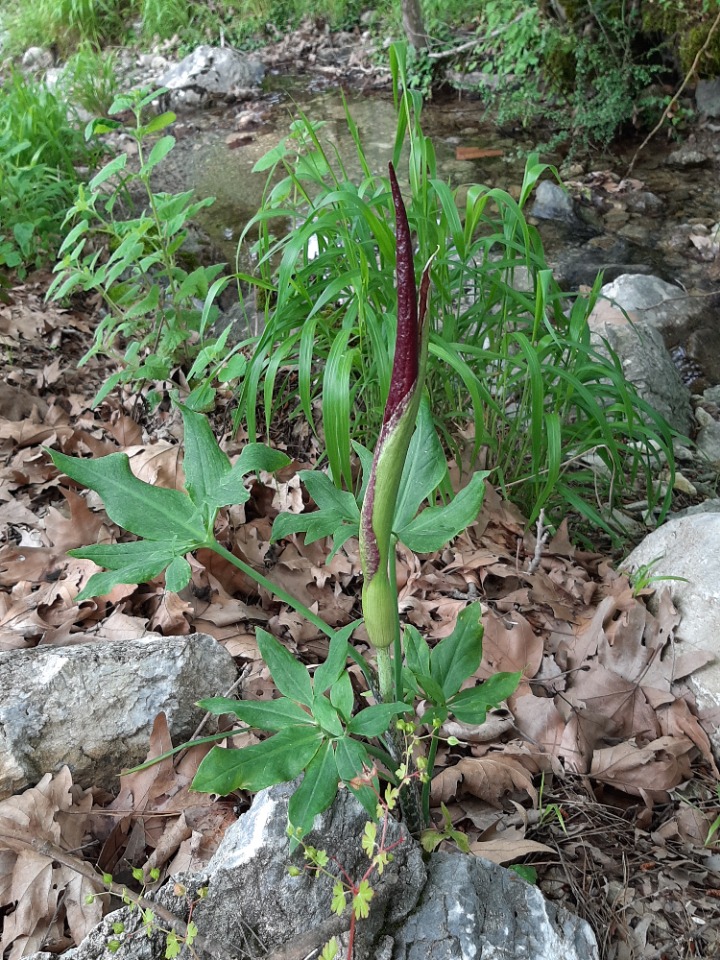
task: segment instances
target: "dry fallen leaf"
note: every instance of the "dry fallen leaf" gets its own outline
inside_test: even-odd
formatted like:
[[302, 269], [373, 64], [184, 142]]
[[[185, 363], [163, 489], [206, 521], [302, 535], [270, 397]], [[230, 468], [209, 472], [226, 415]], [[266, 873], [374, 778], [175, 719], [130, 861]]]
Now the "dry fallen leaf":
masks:
[[[99, 897], [87, 903], [88, 894], [100, 893], [101, 886], [44, 856], [30, 846], [33, 840], [47, 840], [64, 850], [73, 851], [82, 847], [92, 801], [92, 793], [73, 786], [69, 769], [65, 766], [58, 774], [45, 776], [38, 785], [0, 802], [0, 878], [0, 904], [6, 911], [0, 943], [0, 954], [12, 960], [42, 949], [53, 942], [67, 942], [63, 925], [67, 923], [73, 941], [79, 943], [102, 916], [102, 902]], [[8, 834], [18, 834], [26, 838], [26, 842], [9, 839]]]
[[[446, 802], [458, 794], [468, 793], [500, 808], [502, 798], [507, 792], [519, 790], [524, 791], [535, 801], [538, 793], [533, 786], [531, 777], [525, 767], [513, 758], [506, 758], [500, 753], [479, 758], [465, 757], [453, 766], [445, 769], [432, 780], [431, 797], [433, 803]], [[463, 789], [457, 791], [461, 784]]]
[[477, 841], [470, 844], [470, 852], [474, 855], [498, 864], [504, 864], [511, 863], [533, 853], [542, 853], [557, 856], [557, 851], [541, 842], [523, 839], [494, 839], [487, 841]]

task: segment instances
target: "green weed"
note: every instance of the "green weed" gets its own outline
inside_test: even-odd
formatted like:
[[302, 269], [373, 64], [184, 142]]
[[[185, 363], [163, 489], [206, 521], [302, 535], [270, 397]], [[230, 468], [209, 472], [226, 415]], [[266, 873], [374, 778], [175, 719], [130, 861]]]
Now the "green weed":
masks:
[[[187, 401], [202, 410], [213, 406], [212, 378], [226, 367], [235, 352], [224, 348], [229, 329], [217, 340], [206, 337], [206, 330], [219, 313], [213, 302], [230, 280], [221, 276], [224, 265], [200, 266], [188, 273], [177, 258], [186, 239], [189, 220], [214, 201], [212, 197], [195, 202], [190, 191], [178, 194], [154, 193], [150, 181], [153, 170], [176, 145], [172, 135], [157, 136], [176, 119], [172, 112], [154, 116], [145, 123], [144, 111], [157, 96], [157, 91], [138, 90], [118, 97], [107, 112], [112, 116], [130, 110], [135, 124], [125, 129], [138, 146], [138, 169], [131, 170], [124, 152], [103, 167], [78, 193], [66, 216], [67, 234], [60, 248], [61, 260], [55, 268], [57, 275], [47, 294], [55, 300], [94, 290], [100, 293], [107, 311], [96, 331], [93, 346], [81, 360], [81, 365], [98, 353], [115, 357], [120, 369], [106, 381], [93, 402], [97, 405], [117, 384], [166, 380], [177, 365], [185, 370], [190, 385], [199, 389]], [[91, 122], [87, 132], [93, 136], [123, 126], [113, 119]], [[139, 192], [142, 198], [138, 215], [133, 215]]]
[[482, 71], [489, 79], [477, 87], [500, 123], [520, 122], [528, 128], [541, 123], [552, 146], [565, 145], [574, 154], [608, 146], [626, 124], [638, 123], [644, 114], [657, 116], [661, 103], [649, 90], [661, 70], [658, 52], [648, 48], [648, 37], [641, 38], [642, 23], [638, 6], [623, 3], [613, 6], [583, 0], [560, 17], [541, 4], [527, 4], [520, 0], [491, 0], [484, 4], [477, 28], [478, 44], [472, 55], [463, 62], [464, 69]]

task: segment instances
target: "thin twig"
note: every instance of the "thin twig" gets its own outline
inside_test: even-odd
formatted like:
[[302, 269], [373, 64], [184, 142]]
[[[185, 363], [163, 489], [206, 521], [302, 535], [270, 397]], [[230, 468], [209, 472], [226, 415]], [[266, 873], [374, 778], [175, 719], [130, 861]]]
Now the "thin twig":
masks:
[[428, 53], [428, 59], [432, 59], [436, 60], [450, 58], [460, 53], [473, 48], [501, 34], [511, 26], [518, 22], [525, 16], [525, 12], [521, 12], [509, 22], [491, 31], [482, 37], [476, 37], [454, 48]]
[[697, 67], [702, 56], [707, 50], [714, 32], [720, 23], [720, 11], [714, 21], [703, 44], [697, 53], [692, 64], [679, 89], [667, 105], [656, 125], [637, 149], [624, 176], [630, 176], [640, 153], [660, 129], [695, 73]]
[[533, 558], [528, 565], [527, 574], [533, 575], [537, 570], [541, 562], [543, 549], [549, 538], [549, 533], [544, 527], [544, 508], [541, 508], [537, 521], [537, 528], [535, 549]]

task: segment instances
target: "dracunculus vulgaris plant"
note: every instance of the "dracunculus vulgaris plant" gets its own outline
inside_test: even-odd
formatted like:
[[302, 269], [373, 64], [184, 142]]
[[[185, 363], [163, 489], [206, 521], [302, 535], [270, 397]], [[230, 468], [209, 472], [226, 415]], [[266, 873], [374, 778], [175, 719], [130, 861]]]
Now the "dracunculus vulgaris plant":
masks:
[[425, 376], [428, 338], [427, 312], [430, 262], [425, 266], [418, 293], [416, 282], [411, 235], [406, 212], [393, 166], [388, 164], [396, 221], [397, 333], [390, 387], [361, 512], [359, 535], [360, 555], [363, 575], [362, 606], [368, 638], [376, 653], [380, 697], [386, 701], [394, 700], [397, 686], [392, 667], [392, 647], [398, 667], [400, 662], [400, 631], [395, 564], [396, 554], [393, 527], [397, 499], [408, 449], [415, 429]]
[[[351, 536], [359, 537], [364, 578], [363, 605], [367, 632], [376, 656], [377, 685], [371, 667], [349, 641], [358, 621], [334, 631], [318, 614], [217, 541], [214, 528], [219, 510], [248, 501], [247, 475], [287, 468], [290, 458], [259, 443], [247, 443], [233, 464], [219, 445], [205, 416], [181, 404], [184, 432], [184, 491], [156, 487], [135, 477], [124, 452], [86, 460], [49, 450], [56, 466], [74, 480], [99, 492], [110, 520], [139, 539], [90, 545], [70, 552], [74, 557], [91, 560], [106, 570], [92, 575], [76, 600], [106, 595], [118, 584], [148, 582], [164, 572], [166, 588], [177, 593], [189, 585], [192, 572], [186, 556], [202, 549], [213, 550], [307, 619], [329, 638], [327, 657], [311, 671], [272, 635], [258, 627], [254, 635], [280, 696], [269, 701], [233, 700], [219, 695], [199, 702], [212, 715], [233, 715], [248, 728], [267, 731], [267, 738], [240, 749], [213, 748], [201, 763], [191, 787], [223, 796], [240, 789], [254, 791], [304, 775], [288, 806], [294, 841], [312, 828], [314, 818], [332, 803], [341, 783], [353, 792], [371, 816], [376, 816], [380, 773], [398, 784], [405, 750], [395, 734], [398, 714], [413, 714], [415, 699], [426, 701], [423, 723], [433, 727], [425, 767], [432, 772], [440, 728], [451, 713], [462, 723], [484, 723], [487, 709], [500, 703], [516, 688], [520, 674], [497, 674], [481, 684], [470, 686], [482, 659], [481, 605], [469, 604], [458, 616], [454, 631], [431, 647], [411, 624], [405, 627], [401, 644], [395, 573], [395, 544], [399, 541], [416, 553], [434, 553], [474, 521], [482, 504], [486, 471], [477, 471], [457, 495], [438, 505], [433, 494], [447, 476], [447, 463], [427, 404], [421, 400], [427, 351], [428, 265], [417, 292], [409, 226], [393, 168], [389, 171], [397, 226], [397, 329], [393, 371], [383, 423], [374, 456], [360, 447], [357, 452], [369, 472], [362, 504], [350, 491], [339, 491], [322, 469], [299, 473], [317, 508], [308, 512], [279, 514], [273, 525], [273, 540], [303, 531], [308, 542], [333, 535], [333, 555]], [[430, 777], [424, 777], [420, 808], [413, 788], [400, 793], [401, 806], [415, 833], [429, 822]], [[380, 702], [356, 708], [356, 693], [347, 666], [348, 657], [356, 660]], [[227, 738], [224, 731], [196, 742]]]

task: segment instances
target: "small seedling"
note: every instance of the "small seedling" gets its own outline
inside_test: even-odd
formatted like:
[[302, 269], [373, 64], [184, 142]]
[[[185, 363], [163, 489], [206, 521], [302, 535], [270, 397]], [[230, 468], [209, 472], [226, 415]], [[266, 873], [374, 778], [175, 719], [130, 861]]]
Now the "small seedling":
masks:
[[652, 574], [652, 568], [664, 558], [662, 556], [658, 556], [646, 564], [640, 566], [633, 570], [629, 570], [621, 567], [618, 572], [626, 575], [633, 591], [633, 597], [637, 598], [642, 593], [649, 588], [655, 583], [666, 581], [690, 582], [685, 578], [680, 576]]

